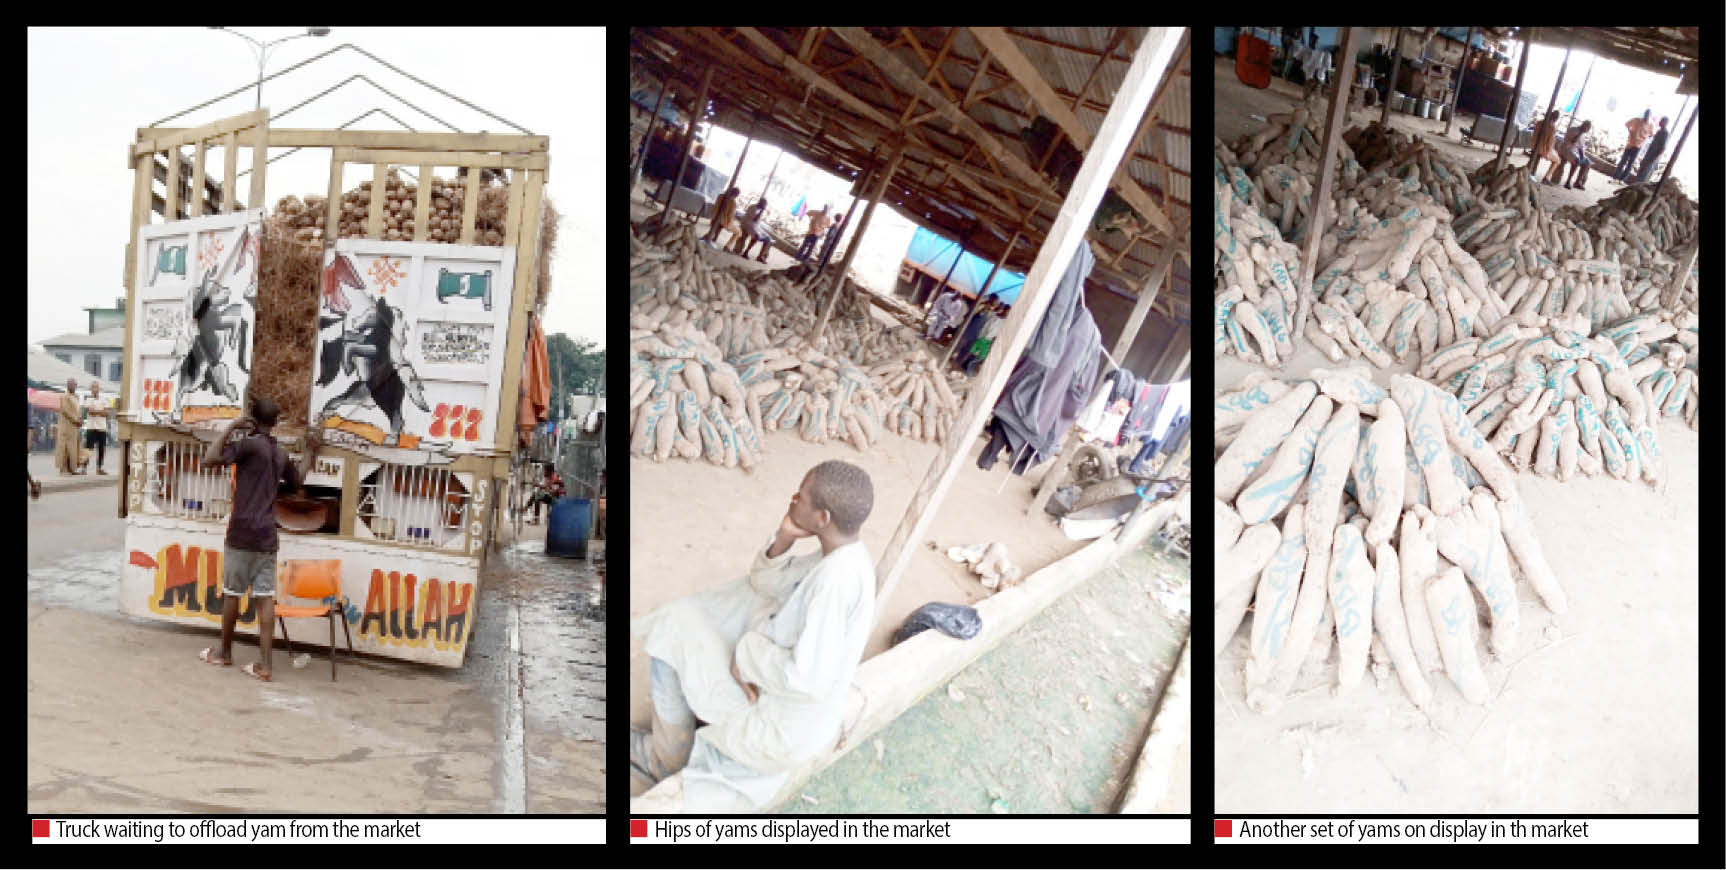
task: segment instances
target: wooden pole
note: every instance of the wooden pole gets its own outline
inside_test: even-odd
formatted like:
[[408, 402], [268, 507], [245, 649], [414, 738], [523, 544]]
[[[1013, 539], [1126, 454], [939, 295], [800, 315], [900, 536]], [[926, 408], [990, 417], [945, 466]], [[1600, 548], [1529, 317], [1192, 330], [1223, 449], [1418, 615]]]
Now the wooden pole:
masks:
[[1392, 97], [1396, 91], [1400, 68], [1403, 27], [1396, 27], [1393, 42], [1393, 66], [1387, 88], [1386, 98], [1381, 109], [1380, 126], [1388, 126], [1391, 109]]
[[[1303, 336], [1311, 313], [1311, 294], [1320, 238], [1330, 216], [1330, 198], [1336, 162], [1336, 145], [1347, 117], [1346, 105], [1353, 78], [1355, 64], [1341, 64], [1338, 70], [1338, 86], [1332, 97], [1325, 125], [1319, 184], [1313, 202], [1312, 214], [1306, 230], [1299, 295], [1292, 336]], [[1341, 56], [1353, 58], [1357, 33], [1354, 27], [1344, 29]]]
[[1458, 72], [1457, 84], [1450, 96], [1450, 104], [1446, 114], [1446, 123], [1443, 136], [1448, 137], [1451, 133], [1455, 118], [1455, 109], [1473, 50], [1472, 42], [1476, 31], [1475, 27], [1471, 26], [1468, 31], [1460, 66]]
[[[1015, 230], [1001, 256], [997, 259], [972, 304], [959, 333], [961, 337], [969, 324], [977, 315], [988, 288], [1012, 251], [1022, 233], [1023, 220], [1019, 229]], [[943, 353], [938, 371], [945, 372], [945, 367], [957, 346], [956, 342]]]
[[714, 69], [710, 66], [704, 71], [702, 80], [684, 136], [680, 161], [665, 204], [665, 214], [669, 215], [678, 188], [690, 158], [695, 130], [705, 112], [706, 101]]
[[1172, 268], [1173, 262], [1184, 242], [1175, 242], [1166, 246], [1142, 290], [1126, 323], [1111, 352], [1114, 359], [1124, 361], [1163, 284]]
[[[941, 291], [947, 287], [951, 277], [956, 270], [965, 253], [965, 248], [963, 238], [957, 242], [959, 250], [954, 262], [938, 286], [932, 291], [931, 300], [931, 304]], [[928, 310], [926, 306], [923, 310]]]
[[1575, 39], [1573, 30], [1567, 44], [1559, 73], [1549, 102], [1548, 115], [1555, 109], [1556, 103], [1567, 69], [1568, 60], [1571, 54]]
[[[1574, 109], [1579, 110], [1581, 107], [1581, 100], [1585, 93], [1590, 80], [1593, 66], [1597, 57], [1591, 56], [1589, 67], [1585, 72], [1584, 80], [1574, 103]], [[1566, 128], [1568, 128], [1569, 122], [1574, 119], [1576, 113], [1573, 109], [1566, 117]]]
[[904, 140], [900, 138], [895, 141], [890, 159], [865, 207], [845, 256], [833, 278], [833, 288], [808, 339], [812, 345], [818, 342], [843, 292], [845, 277], [857, 253], [873, 213], [898, 167], [903, 153]]
[[744, 147], [734, 170], [724, 187], [729, 191], [736, 183], [747, 155], [750, 146], [753, 140], [753, 134], [757, 126], [757, 120], [752, 117], [749, 130], [747, 134]]
[[1530, 40], [1533, 34], [1533, 27], [1524, 36], [1524, 43], [1519, 62], [1516, 82], [1503, 125], [1498, 153], [1493, 166], [1493, 175], [1502, 168], [1508, 144], [1511, 140], [1516, 126], [1515, 121], [1516, 110], [1523, 87], [1530, 47]]
[[885, 608], [917, 549], [913, 544], [923, 540], [965, 457], [961, 455], [972, 445], [1005, 386], [1007, 377], [1030, 341], [1034, 329], [1048, 309], [1056, 285], [1074, 257], [1116, 167], [1120, 164], [1147, 108], [1174, 55], [1185, 28], [1150, 28], [1136, 53], [1027, 276], [1024, 288], [996, 340], [1001, 347], [986, 358], [978, 383], [973, 386], [877, 566], [877, 615]]
[[1675, 167], [1679, 155], [1685, 143], [1700, 109], [1699, 99], [1667, 161], [1659, 181], [1652, 195], [1643, 207], [1644, 212], [1652, 208], [1653, 204], [1657, 202]]
[[631, 190], [639, 181], [646, 154], [651, 144], [654, 131], [660, 117], [661, 108], [668, 89], [666, 83], [662, 82], [643, 142], [633, 162], [630, 175], [631, 183]]

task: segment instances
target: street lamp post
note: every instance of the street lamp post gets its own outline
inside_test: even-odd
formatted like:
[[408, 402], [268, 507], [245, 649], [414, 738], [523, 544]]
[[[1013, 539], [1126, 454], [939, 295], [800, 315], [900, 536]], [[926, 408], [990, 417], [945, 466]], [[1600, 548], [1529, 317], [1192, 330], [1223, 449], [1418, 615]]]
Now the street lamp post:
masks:
[[331, 29], [327, 27], [307, 27], [305, 32], [264, 43], [226, 27], [212, 27], [211, 29], [229, 33], [244, 39], [258, 50], [258, 73], [254, 108], [261, 108], [261, 90], [268, 50], [272, 47], [291, 40], [308, 36], [315, 37], [327, 36]]

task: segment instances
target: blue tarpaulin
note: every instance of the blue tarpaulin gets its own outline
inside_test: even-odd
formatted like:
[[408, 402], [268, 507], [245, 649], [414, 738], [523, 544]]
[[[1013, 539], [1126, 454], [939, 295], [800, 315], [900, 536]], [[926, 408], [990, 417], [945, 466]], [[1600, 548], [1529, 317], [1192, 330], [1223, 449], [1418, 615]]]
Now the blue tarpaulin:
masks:
[[[631, 92], [631, 100], [645, 112], [652, 113], [655, 105], [659, 100], [659, 92], [655, 90], [638, 90]], [[659, 116], [662, 121], [680, 127], [683, 123], [683, 115], [667, 100], [660, 104]]]
[[[983, 282], [988, 279], [993, 263], [970, 253], [965, 253], [957, 268], [953, 268], [955, 259], [960, 253], [960, 244], [918, 226], [906, 251], [905, 260], [925, 272], [939, 278], [945, 277], [952, 268], [950, 286], [969, 296], [975, 296]], [[999, 297], [1010, 304], [1016, 301], [1025, 279], [1024, 274], [1001, 269], [994, 277], [987, 289], [989, 294]]]

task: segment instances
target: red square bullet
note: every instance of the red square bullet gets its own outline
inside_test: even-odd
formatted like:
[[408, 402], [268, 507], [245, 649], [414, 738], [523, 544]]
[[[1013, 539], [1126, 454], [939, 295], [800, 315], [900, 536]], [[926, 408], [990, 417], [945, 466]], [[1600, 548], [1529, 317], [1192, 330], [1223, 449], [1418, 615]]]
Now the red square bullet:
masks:
[[648, 821], [644, 819], [632, 819], [630, 823], [630, 836], [633, 838], [648, 836]]
[[1218, 819], [1214, 821], [1214, 835], [1218, 838], [1228, 838], [1232, 837], [1232, 819]]
[[45, 838], [50, 836], [50, 820], [44, 819], [33, 819], [33, 837], [38, 837]]

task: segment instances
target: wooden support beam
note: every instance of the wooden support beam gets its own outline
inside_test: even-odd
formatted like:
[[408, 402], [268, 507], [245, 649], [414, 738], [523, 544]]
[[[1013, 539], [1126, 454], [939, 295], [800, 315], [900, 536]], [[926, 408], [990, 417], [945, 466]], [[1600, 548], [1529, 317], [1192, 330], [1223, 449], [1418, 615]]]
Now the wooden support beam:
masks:
[[[1052, 301], [1053, 290], [1082, 244], [1092, 216], [1106, 189], [1106, 181], [1127, 151], [1136, 123], [1148, 106], [1168, 65], [1179, 30], [1154, 32], [1138, 49], [1091, 148], [1087, 152], [1072, 186], [1030, 270], [1021, 293], [997, 338], [998, 349], [990, 354], [931, 465], [878, 564], [877, 613], [891, 600], [892, 594], [940, 506], [986, 417], [1005, 387], [1006, 377], [1028, 346], [1031, 335]], [[874, 41], [848, 28], [839, 35], [849, 43], [864, 46]]]
[[1137, 761], [1121, 794], [1116, 812], [1120, 814], [1150, 814], [1167, 793], [1179, 748], [1187, 742], [1191, 716], [1191, 636], [1190, 631], [1187, 640], [1183, 643], [1177, 666], [1163, 693]]
[[898, 126], [889, 118], [865, 102], [851, 94], [809, 66], [785, 53], [767, 37], [752, 27], [739, 27], [738, 32], [768, 56], [772, 62], [776, 63], [809, 85], [813, 86], [837, 100], [842, 106], [864, 118], [875, 122], [890, 131]]
[[190, 215], [194, 217], [204, 216], [205, 199], [207, 145], [206, 140], [199, 139], [195, 146], [193, 192]]
[[671, 217], [672, 204], [676, 199], [676, 190], [681, 185], [691, 153], [694, 133], [704, 114], [713, 74], [715, 67], [710, 65], [704, 69], [701, 81], [684, 134], [681, 149], [681, 155], [676, 173], [671, 182], [669, 194], [667, 195], [662, 219], [668, 221]]
[[[989, 286], [1012, 252], [1022, 234], [1025, 221], [1021, 221], [1020, 226], [1014, 230], [1006, 246], [993, 265], [971, 306], [967, 316], [961, 324], [958, 335], [962, 337], [966, 328], [977, 315]], [[958, 341], [949, 346], [943, 356], [937, 370], [945, 375], [946, 364], [956, 349]]]
[[653, 133], [660, 120], [660, 115], [664, 99], [668, 89], [668, 83], [662, 80], [660, 91], [649, 119], [647, 128], [640, 147], [632, 162], [630, 174], [630, 190], [639, 182], [641, 171], [645, 156], [653, 141]]
[[1567, 69], [1568, 61], [1575, 43], [1574, 31], [1567, 43], [1559, 72], [1549, 101], [1548, 114], [1555, 110], [1557, 100]]
[[886, 167], [882, 170], [879, 182], [869, 199], [844, 258], [832, 278], [832, 289], [809, 337], [812, 346], [818, 342], [843, 292], [847, 273], [861, 245], [866, 230], [877, 205], [887, 189], [893, 176], [899, 165], [903, 152], [904, 140], [897, 140]]
[[[180, 219], [181, 156], [178, 145], [168, 150], [168, 164], [167, 177], [165, 185], [166, 199], [163, 212], [165, 220], [172, 221]], [[197, 199], [198, 191], [194, 191], [193, 198]]]
[[[947, 54], [960, 28], [951, 28], [936, 57], [932, 63], [927, 63], [928, 69], [923, 80], [927, 82], [932, 78], [943, 78], [938, 71]], [[917, 96], [913, 95], [899, 118], [899, 125], [901, 129], [911, 126], [908, 121], [912, 112], [916, 110], [920, 102]], [[951, 96], [951, 91], [942, 81], [943, 90]]]
[[1353, 62], [1358, 29], [1351, 27], [1344, 29], [1339, 56], [1352, 61], [1337, 66], [1337, 87], [1332, 95], [1324, 129], [1320, 176], [1305, 240], [1296, 310], [1291, 331], [1293, 336], [1303, 336], [1311, 312], [1310, 299], [1319, 241], [1330, 215], [1330, 198], [1337, 158], [1336, 146], [1347, 118], [1347, 105], [1356, 66]]
[[[1379, 122], [1381, 126], [1388, 126], [1392, 102], [1391, 97], [1395, 94], [1400, 71], [1402, 40], [1404, 29], [1400, 26], [1395, 28], [1392, 47], [1393, 59], [1393, 65], [1384, 102], [1381, 109], [1381, 115]], [[1352, 63], [1353, 54], [1345, 57]]]
[[1477, 29], [1471, 25], [1468, 31], [1458, 75], [1457, 84], [1450, 94], [1449, 108], [1446, 113], [1446, 123], [1443, 135], [1447, 138], [1450, 134], [1455, 120], [1455, 109], [1473, 50], [1472, 42]]
[[231, 213], [235, 208], [235, 190], [237, 173], [238, 141], [236, 133], [231, 131], [223, 135], [224, 159], [224, 175], [222, 209], [222, 213]]
[[429, 229], [428, 224], [433, 182], [433, 165], [423, 164], [419, 166], [419, 183], [416, 189], [413, 241], [422, 242], [426, 240]]
[[1534, 29], [1530, 28], [1524, 35], [1524, 44], [1519, 63], [1517, 77], [1509, 105], [1504, 120], [1498, 152], [1493, 167], [1494, 175], [1502, 169], [1507, 149], [1516, 129], [1515, 118], [1516, 110], [1523, 88], [1528, 59], [1532, 45], [1530, 39]]
[[825, 30], [825, 27], [811, 27], [806, 30], [797, 55], [799, 61], [805, 64], [809, 63], [816, 49]]
[[[1035, 66], [1020, 50], [1002, 27], [972, 27], [972, 34], [1027, 92], [1040, 111], [1054, 121], [1080, 151], [1090, 148], [1090, 135], [1065, 102], [1059, 98], [1037, 70]], [[1122, 197], [1163, 233], [1173, 233], [1173, 226], [1169, 219], [1139, 184], [1129, 176], [1116, 184]]]
[[[268, 205], [265, 201], [265, 185], [268, 162], [268, 123], [267, 118], [253, 127], [253, 156], [248, 204], [253, 209], [268, 209]], [[176, 164], [178, 156], [176, 152]]]
[[[370, 131], [292, 128], [271, 128], [268, 143], [271, 148], [324, 148], [345, 147], [453, 151], [544, 152], [548, 150], [548, 136], [532, 136], [458, 133], [433, 133], [402, 131]], [[133, 146], [133, 153], [150, 153], [159, 149], [150, 148], [150, 140], [170, 141], [191, 138], [180, 134], [204, 133], [206, 139], [216, 140], [226, 133], [208, 133], [209, 128], [152, 128], [139, 128], [140, 141]]]
[[1114, 359], [1124, 361], [1143, 323], [1171, 270], [1175, 259], [1181, 249], [1187, 246], [1186, 241], [1182, 239], [1164, 247], [1150, 276], [1140, 293], [1139, 297], [1111, 352]]
[[[1173, 72], [1164, 82], [1135, 133], [1132, 145], [1128, 148], [1128, 156], [1116, 170], [1112, 183], [1119, 185], [1131, 180], [1128, 163], [1138, 151], [1140, 142], [1146, 131], [1156, 124], [1156, 118], [1160, 117], [1163, 105], [1172, 93], [1176, 75], [1190, 63], [1190, 33], [1181, 38], [1181, 47], [1179, 56], [1170, 68]], [[1172, 230], [1164, 230], [1165, 234], [1172, 234]]]

